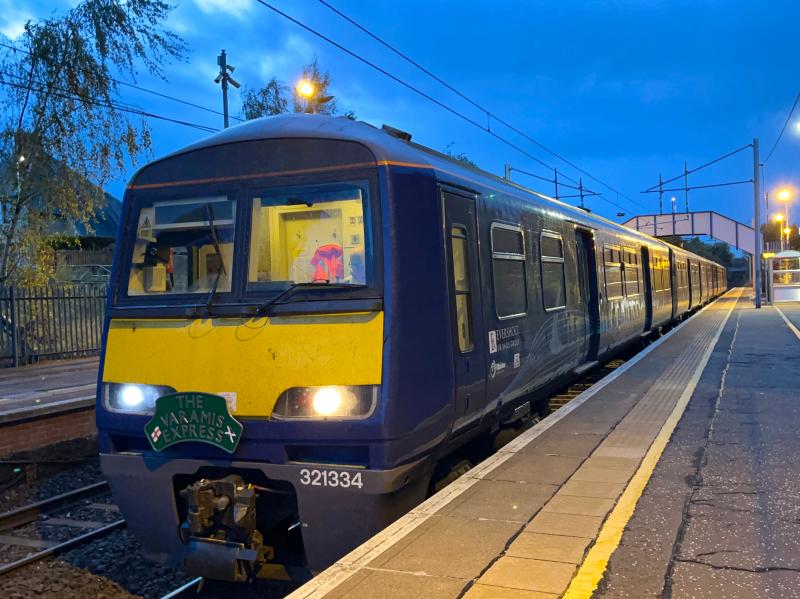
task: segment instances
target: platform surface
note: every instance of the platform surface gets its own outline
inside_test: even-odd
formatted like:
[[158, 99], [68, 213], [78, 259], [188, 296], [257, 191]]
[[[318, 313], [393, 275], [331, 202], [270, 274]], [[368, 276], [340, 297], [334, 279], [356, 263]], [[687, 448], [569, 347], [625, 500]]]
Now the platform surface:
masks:
[[800, 330], [800, 304], [754, 309], [741, 290], [732, 290], [597, 384], [293, 593], [292, 599], [352, 597], [510, 599], [569, 597], [800, 597], [800, 463], [800, 392], [795, 372], [800, 364]]
[[96, 357], [48, 362], [15, 368], [0, 369], [0, 424], [36, 415], [41, 415], [94, 404], [96, 396], [96, 386], [99, 361]]

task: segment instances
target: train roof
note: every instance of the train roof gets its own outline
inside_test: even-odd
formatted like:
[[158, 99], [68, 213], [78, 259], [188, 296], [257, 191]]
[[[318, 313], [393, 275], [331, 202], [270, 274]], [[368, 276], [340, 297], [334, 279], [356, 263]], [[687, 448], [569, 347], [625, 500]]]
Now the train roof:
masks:
[[[440, 179], [467, 180], [484, 187], [490, 187], [524, 200], [534, 197], [552, 204], [570, 215], [571, 220], [590, 226], [596, 226], [599, 220], [607, 227], [651, 245], [660, 245], [688, 255], [692, 253], [615, 222], [502, 178], [437, 151], [411, 141], [407, 134], [392, 128], [380, 129], [367, 123], [346, 118], [323, 115], [295, 114], [287, 114], [250, 120], [221, 131], [170, 154], [166, 158], [206, 148], [240, 142], [284, 138], [308, 138], [340, 140], [357, 142], [369, 149], [378, 163], [426, 167], [434, 170]], [[698, 255], [702, 261], [713, 262]]]

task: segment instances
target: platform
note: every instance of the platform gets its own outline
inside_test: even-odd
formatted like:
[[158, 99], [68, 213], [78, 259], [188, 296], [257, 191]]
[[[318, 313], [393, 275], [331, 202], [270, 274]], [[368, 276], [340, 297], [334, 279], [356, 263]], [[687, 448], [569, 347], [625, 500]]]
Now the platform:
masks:
[[94, 413], [98, 367], [98, 358], [86, 358], [49, 362], [16, 368], [0, 369], [0, 457], [95, 433]]
[[800, 305], [767, 306], [756, 311], [742, 290], [733, 290], [641, 352], [610, 375], [296, 591], [290, 598], [493, 598], [534, 599], [562, 597], [793, 597], [800, 593], [800, 483], [799, 386], [795, 371], [800, 364]]

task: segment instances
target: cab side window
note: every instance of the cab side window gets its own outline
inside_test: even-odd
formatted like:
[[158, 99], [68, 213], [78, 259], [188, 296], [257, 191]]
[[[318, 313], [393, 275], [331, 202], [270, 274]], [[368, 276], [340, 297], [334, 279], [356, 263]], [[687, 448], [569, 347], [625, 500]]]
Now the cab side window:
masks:
[[541, 270], [543, 301], [545, 311], [564, 309], [566, 305], [565, 265], [564, 261], [563, 242], [560, 234], [547, 231], [543, 231], [540, 237], [541, 257]]
[[523, 316], [527, 311], [527, 289], [524, 236], [520, 227], [499, 223], [492, 223], [491, 230], [492, 263], [495, 305], [496, 313], [499, 319]]

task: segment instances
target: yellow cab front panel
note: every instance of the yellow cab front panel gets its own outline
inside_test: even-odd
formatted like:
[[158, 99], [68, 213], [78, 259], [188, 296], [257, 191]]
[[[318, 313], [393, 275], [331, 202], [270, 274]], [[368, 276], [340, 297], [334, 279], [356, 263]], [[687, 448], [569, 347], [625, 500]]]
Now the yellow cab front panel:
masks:
[[107, 383], [134, 383], [171, 386], [178, 391], [201, 391], [226, 396], [235, 415], [246, 417], [269, 417], [281, 392], [293, 387], [339, 385], [379, 385], [381, 381], [383, 313], [377, 311], [358, 313], [240, 318], [188, 319], [112, 319], [109, 326], [102, 380]]

